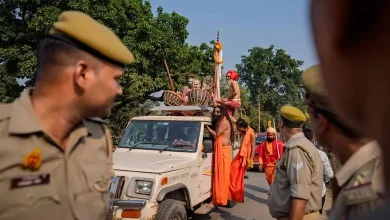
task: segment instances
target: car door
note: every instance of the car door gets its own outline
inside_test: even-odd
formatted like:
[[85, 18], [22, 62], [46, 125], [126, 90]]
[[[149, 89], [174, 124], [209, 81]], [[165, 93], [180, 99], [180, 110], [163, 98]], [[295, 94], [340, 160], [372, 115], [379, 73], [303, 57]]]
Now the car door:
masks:
[[213, 144], [212, 139], [206, 128], [204, 128], [203, 131], [203, 149], [201, 154], [200, 171], [200, 196], [204, 195], [208, 193], [211, 193], [212, 184], [212, 180], [213, 152]]

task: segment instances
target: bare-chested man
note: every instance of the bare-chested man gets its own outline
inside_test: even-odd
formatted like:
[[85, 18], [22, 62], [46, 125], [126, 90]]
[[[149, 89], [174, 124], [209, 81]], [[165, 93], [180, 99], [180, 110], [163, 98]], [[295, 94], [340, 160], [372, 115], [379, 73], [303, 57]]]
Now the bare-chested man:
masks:
[[227, 98], [220, 98], [222, 99], [215, 98], [214, 101], [214, 106], [221, 105], [227, 106], [226, 107], [227, 111], [228, 112], [230, 116], [234, 117], [237, 107], [238, 109], [241, 105], [240, 94], [240, 89], [237, 81], [239, 76], [239, 74], [233, 70], [229, 70], [226, 74], [226, 79], [228, 83], [229, 93], [229, 97]]
[[230, 175], [230, 167], [232, 159], [231, 148], [231, 144], [234, 143], [234, 130], [232, 126], [232, 123], [225, 107], [221, 105], [215, 107], [213, 111], [212, 121], [212, 125], [215, 130], [207, 126], [209, 133], [213, 136], [214, 140], [214, 157], [213, 180], [213, 190], [212, 194], [213, 198], [213, 204], [220, 206], [227, 206], [229, 197]]

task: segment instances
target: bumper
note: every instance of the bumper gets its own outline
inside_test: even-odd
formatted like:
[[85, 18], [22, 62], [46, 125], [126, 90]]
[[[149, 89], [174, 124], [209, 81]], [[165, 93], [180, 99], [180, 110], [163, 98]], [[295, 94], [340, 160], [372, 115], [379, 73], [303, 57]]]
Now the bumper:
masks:
[[[113, 200], [112, 203], [112, 212], [113, 220], [146, 220], [150, 220], [154, 218], [157, 212], [158, 208], [158, 203], [144, 200]], [[130, 212], [130, 217], [129, 215]]]

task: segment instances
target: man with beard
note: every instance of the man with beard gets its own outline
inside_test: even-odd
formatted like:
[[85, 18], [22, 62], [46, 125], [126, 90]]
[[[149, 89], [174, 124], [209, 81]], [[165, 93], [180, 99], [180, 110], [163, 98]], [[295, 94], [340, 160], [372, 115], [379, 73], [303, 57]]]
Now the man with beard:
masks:
[[229, 70], [226, 74], [226, 79], [228, 83], [229, 92], [229, 96], [228, 98], [224, 98], [218, 99], [219, 98], [214, 98], [213, 103], [214, 101], [214, 106], [220, 105], [224, 105], [226, 108], [230, 116], [234, 117], [235, 115], [236, 109], [240, 107], [241, 105], [240, 93], [240, 89], [237, 81], [239, 76], [239, 74], [233, 70]]
[[282, 155], [284, 150], [284, 143], [280, 140], [276, 138], [277, 133], [275, 129], [271, 127], [270, 126], [267, 130], [267, 139], [261, 143], [259, 145], [256, 150], [258, 154], [259, 158], [259, 162], [260, 164], [259, 168], [264, 168], [265, 175], [267, 180], [268, 184], [271, 185], [274, 179], [275, 171], [275, 165]]
[[245, 120], [240, 118], [236, 121], [236, 125], [237, 129], [240, 133], [243, 138], [242, 140], [242, 144], [238, 153], [233, 160], [231, 164], [230, 181], [230, 197], [233, 201], [238, 202], [244, 202], [244, 177], [247, 170], [248, 165], [250, 164], [253, 159], [254, 150], [256, 137], [254, 130], [250, 128], [248, 124]]
[[319, 211], [321, 207], [322, 196], [321, 198], [323, 171], [322, 162], [319, 153], [315, 147], [304, 135], [302, 131], [302, 125], [307, 119], [303, 112], [297, 108], [290, 106], [283, 106], [280, 111], [281, 115], [281, 119], [279, 122], [279, 129], [281, 133], [287, 140], [286, 149], [281, 158], [276, 165], [276, 172], [274, 181], [270, 188], [270, 194], [268, 200], [268, 204], [272, 217], [283, 220], [292, 219], [301, 219], [314, 220], [320, 217]]
[[234, 130], [228, 114], [224, 106], [216, 106], [213, 111], [212, 120], [214, 130], [208, 126], [206, 127], [208, 131], [212, 136], [214, 140], [214, 157], [213, 178], [212, 197], [212, 201], [214, 205], [223, 206], [227, 206], [229, 197], [230, 175], [230, 170], [232, 158], [231, 150], [232, 150], [231, 144], [235, 143], [234, 142]]
[[113, 174], [112, 165], [112, 144], [111, 135], [107, 125], [99, 117], [109, 116], [115, 97], [123, 93], [119, 81], [123, 74], [125, 64], [133, 63], [133, 55], [112, 31], [84, 13], [76, 11], [66, 11], [61, 13], [49, 32], [39, 43], [37, 53], [38, 65], [34, 88], [26, 89], [13, 104], [0, 104], [0, 153], [1, 157], [0, 174], [1, 219], [41, 219], [107, 219], [110, 179]]
[[328, 93], [322, 81], [320, 66], [315, 65], [303, 72], [302, 79], [303, 85], [307, 93], [306, 98], [312, 128], [317, 140], [320, 145], [325, 147], [331, 151], [339, 158], [342, 165], [341, 169], [337, 172], [334, 179], [332, 179], [333, 209], [331, 213], [330, 219], [352, 219], [354, 215], [375, 209], [382, 201], [381, 197], [385, 194], [381, 153], [379, 145], [374, 141], [362, 136], [354, 131], [343, 123], [340, 118], [328, 104]]

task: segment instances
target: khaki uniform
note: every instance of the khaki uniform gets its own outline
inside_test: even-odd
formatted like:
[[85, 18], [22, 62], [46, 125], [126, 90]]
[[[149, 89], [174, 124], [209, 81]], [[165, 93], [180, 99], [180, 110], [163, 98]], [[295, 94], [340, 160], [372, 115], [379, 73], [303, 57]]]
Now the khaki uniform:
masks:
[[[0, 219], [8, 219], [51, 220], [55, 219], [68, 220], [78, 219], [83, 220], [94, 220], [105, 219], [108, 213], [108, 206], [110, 179], [113, 174], [112, 165], [112, 144], [110, 132], [108, 128], [101, 119], [84, 119], [68, 134], [67, 145], [63, 148], [44, 130], [34, 110], [30, 97], [30, 90], [26, 90], [17, 101], [11, 104], [0, 104]], [[65, 11], [59, 15], [58, 19], [52, 26], [45, 38], [63, 42], [87, 53], [103, 61], [119, 67], [123, 67], [133, 62], [134, 58], [131, 52], [111, 30], [84, 13], [76, 11]], [[40, 72], [41, 76], [45, 77], [46, 72]]]
[[369, 211], [371, 211], [383, 203], [382, 199], [385, 192], [382, 157], [380, 146], [375, 142], [373, 141], [361, 147], [358, 151], [353, 154], [336, 174], [334, 179], [332, 181], [333, 196], [334, 198], [333, 209], [330, 214], [330, 219], [354, 219], [354, 216]]
[[[71, 133], [66, 146], [64, 150], [43, 130], [39, 121], [35, 114], [29, 95], [30, 90], [26, 90], [17, 101], [11, 104], [0, 104], [0, 219], [15, 220], [24, 219], [35, 220], [33, 219], [48, 220], [58, 219], [65, 220], [71, 220], [75, 219], [90, 220], [104, 219], [108, 210], [108, 191], [110, 183], [111, 169], [109, 164], [112, 152], [112, 147], [108, 128], [101, 119], [88, 119], [79, 124]], [[42, 161], [41, 165], [35, 170], [28, 169], [22, 166], [25, 157], [35, 149], [39, 149]]]
[[289, 215], [292, 197], [299, 198], [307, 200], [304, 219], [317, 219], [319, 216], [319, 210], [321, 209], [322, 199], [321, 195], [322, 191], [323, 169], [322, 161], [318, 152], [314, 145], [300, 132], [291, 137], [286, 144], [286, 150], [279, 161], [276, 166], [276, 173], [275, 178], [270, 190], [270, 194], [268, 200], [268, 204], [272, 217], [279, 219], [287, 219]]

